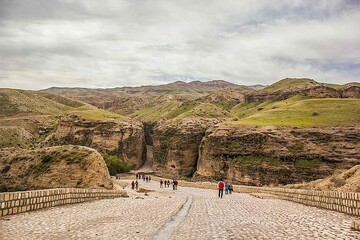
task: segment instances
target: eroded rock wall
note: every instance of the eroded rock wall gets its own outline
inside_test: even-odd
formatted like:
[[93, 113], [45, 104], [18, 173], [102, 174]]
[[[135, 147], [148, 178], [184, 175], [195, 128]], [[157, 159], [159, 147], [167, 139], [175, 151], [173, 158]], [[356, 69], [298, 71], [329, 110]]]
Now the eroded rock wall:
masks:
[[218, 120], [214, 119], [181, 119], [179, 120], [166, 122], [155, 126], [153, 134], [153, 152], [154, 160], [153, 169], [156, 170], [157, 174], [163, 176], [172, 177], [191, 176], [196, 170], [197, 160], [198, 162], [199, 146], [201, 141], [205, 134], [206, 129], [211, 125], [218, 123]]
[[48, 144], [53, 145], [57, 145], [70, 144], [86, 146], [93, 148], [101, 152], [106, 152], [118, 156], [119, 158], [134, 164], [136, 168], [140, 167], [144, 162], [145, 147], [144, 130], [142, 124], [137, 122], [113, 122], [91, 121], [86, 121], [75, 115], [67, 116], [61, 119], [55, 132], [47, 141]]
[[360, 127], [335, 127], [319, 128], [278, 127], [270, 126], [263, 127], [240, 125], [228, 125], [222, 124], [208, 130], [200, 146], [200, 154], [197, 166], [197, 177], [226, 178], [236, 183], [252, 185], [285, 184], [312, 180], [322, 178], [332, 174], [336, 168], [349, 168], [360, 163]]

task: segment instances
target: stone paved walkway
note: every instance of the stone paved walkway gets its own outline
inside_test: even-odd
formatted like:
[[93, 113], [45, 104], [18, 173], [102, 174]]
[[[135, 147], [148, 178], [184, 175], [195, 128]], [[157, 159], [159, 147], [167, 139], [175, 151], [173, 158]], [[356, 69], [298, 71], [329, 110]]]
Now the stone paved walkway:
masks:
[[[185, 220], [177, 226], [171, 239], [298, 239], [360, 239], [360, 232], [350, 230], [351, 223], [354, 218], [343, 214], [276, 199], [261, 199], [245, 194], [224, 195], [224, 199], [218, 199], [216, 191], [210, 190], [179, 187], [179, 190], [175, 191], [165, 188], [159, 189], [158, 182], [146, 183], [140, 180], [140, 186], [158, 190], [154, 192], [150, 192], [148, 197], [128, 189], [130, 198], [110, 199], [59, 207], [11, 216], [0, 219], [0, 239], [119, 239], [152, 239], [176, 214], [186, 201], [188, 195], [192, 195], [192, 203]], [[135, 199], [140, 196], [144, 199]]]

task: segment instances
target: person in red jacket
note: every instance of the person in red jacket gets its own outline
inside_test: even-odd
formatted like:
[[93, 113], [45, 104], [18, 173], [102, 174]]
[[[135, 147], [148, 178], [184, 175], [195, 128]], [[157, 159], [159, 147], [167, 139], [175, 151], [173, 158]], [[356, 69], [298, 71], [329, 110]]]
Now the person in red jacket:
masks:
[[222, 179], [221, 178], [221, 182], [220, 180], [218, 184], [219, 193], [218, 194], [219, 198], [222, 198], [223, 197], [224, 187], [225, 185]]

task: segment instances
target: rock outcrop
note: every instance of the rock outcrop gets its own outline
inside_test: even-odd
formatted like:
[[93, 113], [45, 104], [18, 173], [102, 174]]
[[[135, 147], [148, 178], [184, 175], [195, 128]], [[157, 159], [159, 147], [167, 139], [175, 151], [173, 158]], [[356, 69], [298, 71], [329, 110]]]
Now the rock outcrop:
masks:
[[107, 168], [103, 158], [96, 150], [81, 146], [66, 145], [60, 146], [44, 148], [33, 150], [27, 150], [15, 148], [5, 148], [0, 150], [0, 186], [2, 191], [8, 191], [36, 189], [72, 187], [87, 188], [101, 188], [112, 189], [113, 185]]
[[307, 189], [322, 190], [329, 191], [327, 190], [335, 191], [356, 192], [360, 192], [360, 165], [357, 165], [345, 171], [338, 172], [341, 170], [335, 172], [333, 175], [328, 177], [324, 179], [318, 179], [318, 180], [302, 184], [295, 184], [284, 186], [288, 188], [303, 189]]
[[163, 176], [172, 177], [191, 176], [195, 172], [199, 153], [199, 145], [205, 134], [205, 132], [210, 126], [220, 122], [215, 119], [203, 119], [199, 118], [197, 119], [178, 119], [174, 121], [169, 121], [165, 123], [155, 126], [152, 137], [154, 158], [153, 169], [156, 170], [157, 174]]
[[93, 148], [101, 152], [106, 152], [113, 155], [117, 155], [118, 157], [135, 165], [135, 167], [140, 167], [144, 162], [144, 150], [145, 146], [144, 131], [142, 124], [134, 121], [128, 122], [93, 121], [85, 120], [78, 116], [73, 114], [65, 116], [61, 119], [55, 132], [52, 136], [47, 139], [47, 144], [54, 145], [70, 144], [86, 146]]
[[283, 100], [298, 95], [307, 96], [317, 98], [360, 98], [360, 86], [346, 86], [342, 88], [338, 89], [333, 88], [325, 85], [318, 85], [318, 86], [296, 89], [284, 90], [280, 90], [272, 92], [261, 91], [252, 93], [245, 96], [245, 102], [263, 102], [269, 100], [274, 100], [278, 101]]
[[223, 124], [208, 130], [200, 146], [200, 154], [197, 166], [197, 177], [206, 177], [225, 178], [237, 183], [251, 185], [286, 184], [313, 180], [330, 175], [338, 168], [348, 168], [360, 163], [360, 127], [319, 127], [309, 128], [270, 126], [263, 127], [240, 125], [227, 125]]

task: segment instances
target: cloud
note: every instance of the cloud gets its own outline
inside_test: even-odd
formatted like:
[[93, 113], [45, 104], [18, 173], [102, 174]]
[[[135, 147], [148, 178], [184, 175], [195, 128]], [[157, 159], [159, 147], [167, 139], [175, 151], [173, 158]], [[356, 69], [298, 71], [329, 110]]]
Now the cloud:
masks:
[[142, 0], [72, 1], [68, 0], [46, 1], [38, 1], [0, 0], [0, 87], [39, 89], [54, 86], [107, 87], [130, 86], [167, 83], [179, 80], [186, 81], [216, 79], [222, 79], [241, 84], [268, 84], [286, 77], [310, 77], [319, 81], [339, 83], [358, 81], [360, 58], [360, 36], [357, 30], [360, 19], [360, 6], [358, 1], [312, 1], [238, 1], [234, 0], [218, 1], [194, 1], [184, 0], [178, 1]]

